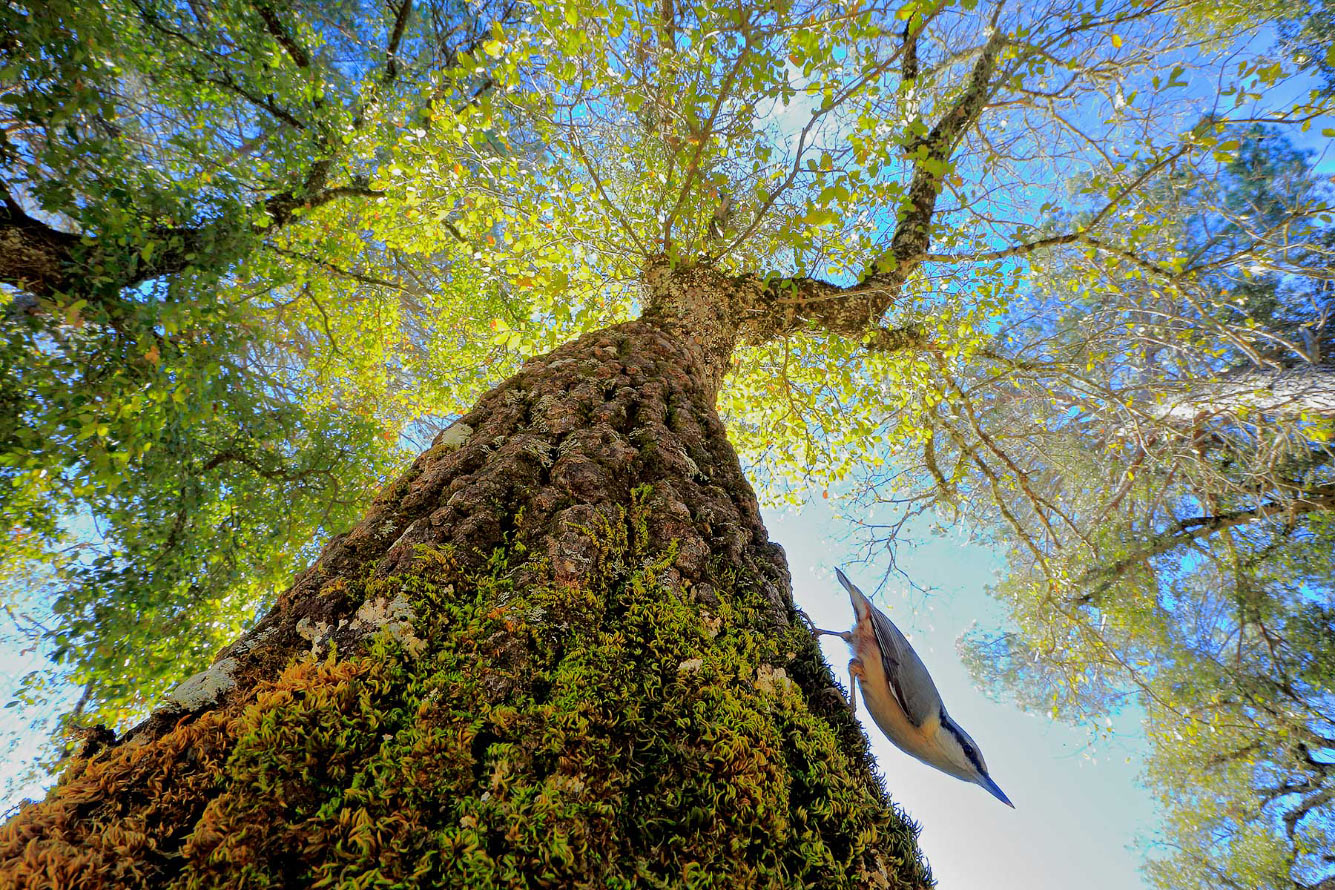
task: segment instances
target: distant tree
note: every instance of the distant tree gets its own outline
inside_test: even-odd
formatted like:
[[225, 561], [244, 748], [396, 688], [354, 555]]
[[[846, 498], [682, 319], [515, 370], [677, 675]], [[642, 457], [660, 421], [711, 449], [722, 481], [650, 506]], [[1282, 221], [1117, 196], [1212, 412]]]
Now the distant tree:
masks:
[[1131, 700], [1143, 707], [1153, 753], [1146, 778], [1168, 814], [1165, 857], [1153, 860], [1149, 873], [1162, 887], [1315, 887], [1335, 873], [1328, 851], [1335, 846], [1335, 681], [1328, 655], [1335, 642], [1335, 363], [1332, 192], [1305, 157], [1273, 130], [1234, 129], [1211, 155], [1156, 172], [1133, 209], [1116, 213], [1102, 254], [1066, 249], [1034, 259], [1032, 299], [1015, 302], [995, 338], [943, 381], [933, 410], [913, 416], [923, 427], [922, 485], [898, 496], [969, 519], [1008, 547], [1009, 570], [994, 592], [1014, 609], [1017, 631], [972, 638], [969, 649], [977, 673], [1032, 707], [1092, 723]]
[[1335, 92], [1335, 52], [1331, 51], [1335, 44], [1335, 4], [1327, 0], [1307, 0], [1307, 2], [1293, 2], [1283, 4], [1280, 19], [1280, 33], [1288, 51], [1302, 68], [1315, 71], [1320, 76], [1322, 89], [1328, 94]]

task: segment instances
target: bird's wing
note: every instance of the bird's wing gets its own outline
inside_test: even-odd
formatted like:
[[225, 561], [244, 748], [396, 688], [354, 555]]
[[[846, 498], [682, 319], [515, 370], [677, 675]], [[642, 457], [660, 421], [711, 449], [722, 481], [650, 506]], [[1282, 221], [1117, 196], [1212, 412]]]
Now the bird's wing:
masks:
[[882, 657], [885, 674], [906, 715], [915, 727], [920, 727], [930, 719], [939, 717], [943, 709], [942, 700], [926, 667], [900, 630], [882, 612], [869, 602], [873, 627]]

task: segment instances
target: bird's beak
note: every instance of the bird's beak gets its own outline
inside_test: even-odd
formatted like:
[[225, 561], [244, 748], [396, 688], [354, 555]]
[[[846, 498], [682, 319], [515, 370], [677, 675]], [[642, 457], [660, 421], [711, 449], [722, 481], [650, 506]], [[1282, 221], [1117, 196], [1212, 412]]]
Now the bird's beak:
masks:
[[987, 774], [981, 774], [977, 782], [995, 797], [1008, 806], [1014, 809], [1014, 805], [1005, 794]]
[[836, 567], [836, 576], [849, 594], [851, 604], [854, 610], [856, 623], [867, 619], [871, 608], [870, 602], [859, 588], [849, 580], [842, 570]]

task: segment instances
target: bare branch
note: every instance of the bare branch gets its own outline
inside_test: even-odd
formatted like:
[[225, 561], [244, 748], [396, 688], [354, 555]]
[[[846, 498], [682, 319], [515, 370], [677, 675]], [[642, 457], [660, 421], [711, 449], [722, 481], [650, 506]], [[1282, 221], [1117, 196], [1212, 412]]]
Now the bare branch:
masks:
[[[1152, 165], [1133, 181], [1125, 186], [1077, 231], [1042, 238], [998, 250], [968, 254], [926, 254], [922, 259], [926, 261], [949, 263], [964, 263], [985, 262], [1032, 254], [1037, 250], [1080, 242], [1086, 243], [1105, 251], [1116, 252], [1121, 255], [1124, 251], [1092, 237], [1089, 233], [1095, 229], [1125, 200], [1161, 169], [1182, 156], [1189, 149], [1184, 146]], [[1172, 273], [1155, 266], [1155, 271], [1171, 278]]]
[[1292, 499], [1272, 500], [1254, 507], [1186, 518], [1177, 522], [1166, 531], [1151, 537], [1147, 546], [1107, 566], [1096, 568], [1081, 579], [1081, 583], [1088, 583], [1100, 577], [1104, 579], [1093, 589], [1073, 599], [1076, 604], [1085, 605], [1096, 602], [1133, 565], [1169, 552], [1187, 542], [1226, 529], [1279, 515], [1294, 517], [1307, 514], [1335, 510], [1335, 483], [1316, 486], [1296, 492]]

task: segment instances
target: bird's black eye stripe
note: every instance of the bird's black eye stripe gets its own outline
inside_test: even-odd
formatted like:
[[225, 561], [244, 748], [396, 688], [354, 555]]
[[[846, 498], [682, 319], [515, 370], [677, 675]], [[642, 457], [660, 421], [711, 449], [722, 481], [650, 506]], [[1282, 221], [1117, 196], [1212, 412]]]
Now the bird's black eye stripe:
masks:
[[965, 754], [971, 763], [980, 773], [984, 773], [985, 769], [983, 765], [976, 749], [971, 745], [963, 741], [962, 746]]
[[984, 767], [977, 749], [964, 737], [962, 733], [955, 731], [952, 724], [951, 731], [960, 745], [966, 757], [975, 769], [980, 773], [987, 773]]

